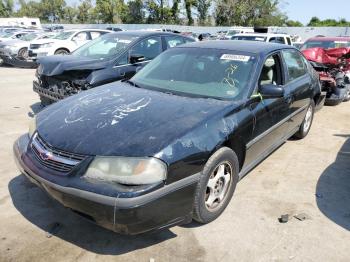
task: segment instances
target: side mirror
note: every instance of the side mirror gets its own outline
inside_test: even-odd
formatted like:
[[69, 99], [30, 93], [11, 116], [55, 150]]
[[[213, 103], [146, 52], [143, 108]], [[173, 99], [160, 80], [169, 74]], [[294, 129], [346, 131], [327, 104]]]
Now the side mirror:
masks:
[[264, 85], [260, 86], [259, 91], [262, 97], [265, 98], [280, 98], [284, 96], [284, 90], [282, 87], [270, 84], [266, 84], [268, 85]]
[[138, 55], [134, 54], [136, 55], [131, 55], [130, 58], [130, 63], [133, 64], [137, 63], [142, 62], [145, 60], [145, 57], [141, 55]]

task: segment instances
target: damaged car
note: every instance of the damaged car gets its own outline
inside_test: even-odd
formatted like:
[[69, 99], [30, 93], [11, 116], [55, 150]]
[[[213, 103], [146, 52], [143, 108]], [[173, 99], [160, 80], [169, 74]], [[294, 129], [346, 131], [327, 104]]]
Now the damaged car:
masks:
[[39, 66], [36, 73], [36, 77], [33, 82], [33, 90], [38, 93], [42, 104], [47, 105], [67, 97], [106, 83], [124, 79], [129, 79], [139, 70], [151, 60], [165, 50], [172, 47], [189, 42], [193, 42], [194, 39], [176, 34], [164, 32], [140, 31], [126, 31], [107, 34], [99, 38], [92, 41], [78, 49], [70, 55], [62, 56], [52, 56], [39, 59]]
[[126, 234], [136, 234], [190, 222], [192, 218], [201, 223], [208, 223], [219, 217], [229, 203], [239, 180], [290, 137], [304, 138], [311, 128], [315, 107], [319, 102], [318, 79], [314, 77], [301, 53], [295, 48], [284, 45], [246, 41], [208, 41], [187, 44], [172, 48], [161, 54], [129, 80], [110, 83], [70, 97], [52, 105], [41, 111], [30, 125], [29, 133], [23, 135], [14, 143], [14, 152], [17, 165], [23, 174], [63, 205], [91, 221], [114, 231]]
[[350, 47], [345, 47], [325, 49], [323, 48], [316, 47], [314, 48], [310, 48], [302, 51], [305, 57], [307, 58], [318, 73], [322, 86], [322, 91], [326, 92], [326, 97], [325, 104], [332, 106], [340, 104], [341, 102], [345, 102], [350, 100]]

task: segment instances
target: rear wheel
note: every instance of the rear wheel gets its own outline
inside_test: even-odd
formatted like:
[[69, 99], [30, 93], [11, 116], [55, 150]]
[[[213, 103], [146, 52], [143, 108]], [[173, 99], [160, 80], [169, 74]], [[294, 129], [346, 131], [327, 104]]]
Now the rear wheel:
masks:
[[313, 100], [312, 99], [308, 108], [304, 119], [297, 133], [294, 134], [294, 137], [301, 139], [305, 137], [306, 137], [309, 132], [310, 131], [313, 120], [315, 108], [315, 104]]
[[199, 182], [198, 183], [195, 195], [193, 218], [198, 222], [203, 223], [208, 223], [216, 219], [224, 211], [231, 199], [238, 181], [239, 165], [238, 159], [235, 153], [230, 148], [224, 147], [221, 148], [212, 155], [207, 162], [204, 168]]
[[69, 53], [69, 51], [65, 49], [60, 49], [56, 50], [54, 54], [57, 55], [68, 55]]
[[27, 58], [28, 60], [28, 49], [26, 48], [21, 48], [18, 52], [18, 58], [26, 60]]

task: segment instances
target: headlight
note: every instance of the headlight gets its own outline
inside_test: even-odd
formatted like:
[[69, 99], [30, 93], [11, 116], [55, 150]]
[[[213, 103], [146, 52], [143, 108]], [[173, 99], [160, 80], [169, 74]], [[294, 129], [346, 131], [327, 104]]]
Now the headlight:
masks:
[[160, 160], [155, 158], [119, 157], [96, 157], [90, 165], [86, 173], [83, 177], [85, 178], [103, 181], [115, 182], [123, 184], [132, 185], [151, 184], [163, 181], [166, 179], [167, 169], [166, 164]]
[[53, 43], [52, 42], [50, 43], [45, 43], [40, 45], [41, 48], [47, 48], [52, 47]]
[[28, 133], [30, 137], [32, 137], [36, 130], [36, 117], [34, 117], [29, 124], [29, 128]]

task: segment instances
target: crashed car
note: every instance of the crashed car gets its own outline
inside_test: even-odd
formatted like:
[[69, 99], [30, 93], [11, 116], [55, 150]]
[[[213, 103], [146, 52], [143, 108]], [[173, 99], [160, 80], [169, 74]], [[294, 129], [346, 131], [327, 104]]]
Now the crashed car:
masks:
[[110, 83], [76, 95], [49, 106], [38, 114], [32, 123], [28, 133], [20, 137], [14, 144], [15, 159], [22, 173], [65, 206], [99, 225], [123, 234], [135, 234], [190, 222], [192, 218], [201, 223], [208, 223], [219, 217], [230, 201], [238, 181], [290, 137], [304, 138], [308, 133], [312, 124], [315, 106], [320, 101], [314, 87], [318, 84], [300, 52], [294, 48], [284, 45], [245, 41], [208, 41], [185, 44], [168, 50], [160, 55], [129, 80]]
[[302, 51], [305, 57], [307, 58], [318, 73], [322, 86], [322, 90], [327, 93], [326, 98], [325, 105], [337, 105], [342, 102], [349, 101], [350, 99], [350, 47], [334, 48], [329, 49], [319, 48], [314, 48], [306, 49]]
[[131, 78], [134, 74], [150, 61], [166, 49], [185, 43], [194, 41], [194, 39], [176, 34], [164, 32], [140, 31], [126, 31], [107, 34], [99, 38], [92, 41], [78, 49], [70, 55], [64, 56], [52, 56], [39, 59], [39, 66], [36, 73], [36, 77], [33, 82], [33, 90], [38, 93], [42, 104], [47, 105], [53, 102], [103, 84], [119, 80]]
[[31, 42], [36, 40], [43, 39], [48, 39], [55, 36], [55, 33], [45, 33], [45, 34], [37, 32], [32, 32], [34, 33], [29, 33], [18, 38], [6, 41], [0, 43], [0, 57], [5, 63], [13, 66], [24, 67], [36, 67], [37, 65], [36, 63], [28, 60], [28, 48]]

